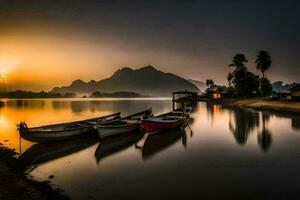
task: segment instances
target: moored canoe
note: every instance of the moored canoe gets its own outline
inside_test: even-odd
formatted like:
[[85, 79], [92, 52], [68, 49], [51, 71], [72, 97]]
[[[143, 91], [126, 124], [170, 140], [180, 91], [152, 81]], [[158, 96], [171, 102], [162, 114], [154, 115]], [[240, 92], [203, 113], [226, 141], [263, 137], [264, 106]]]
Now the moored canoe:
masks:
[[113, 136], [135, 131], [141, 128], [141, 122], [142, 118], [145, 118], [151, 115], [152, 115], [152, 108], [145, 110], [123, 118], [108, 122], [100, 123], [97, 124], [97, 130], [100, 138], [110, 137]]
[[179, 113], [170, 112], [154, 117], [152, 117], [145, 119], [142, 120], [142, 127], [146, 132], [151, 134], [166, 130], [171, 129], [177, 128], [181, 126], [185, 123], [186, 117]]
[[72, 122], [58, 124], [29, 128], [25, 122], [21, 122], [18, 129], [21, 137], [29, 141], [42, 143], [47, 142], [53, 142], [65, 140], [74, 139], [87, 134], [94, 134], [95, 128], [96, 123], [97, 123], [119, 119], [120, 117], [120, 113], [115, 113], [113, 114], [90, 119]]

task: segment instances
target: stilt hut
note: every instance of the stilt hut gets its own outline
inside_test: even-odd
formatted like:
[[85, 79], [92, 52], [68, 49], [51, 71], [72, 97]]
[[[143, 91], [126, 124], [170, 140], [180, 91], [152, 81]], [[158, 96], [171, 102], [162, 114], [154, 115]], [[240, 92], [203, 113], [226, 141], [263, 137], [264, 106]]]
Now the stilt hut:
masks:
[[189, 106], [193, 107], [196, 103], [198, 100], [198, 93], [189, 91], [177, 91], [172, 93], [172, 106], [173, 110], [175, 110], [179, 108], [183, 108], [185, 106]]

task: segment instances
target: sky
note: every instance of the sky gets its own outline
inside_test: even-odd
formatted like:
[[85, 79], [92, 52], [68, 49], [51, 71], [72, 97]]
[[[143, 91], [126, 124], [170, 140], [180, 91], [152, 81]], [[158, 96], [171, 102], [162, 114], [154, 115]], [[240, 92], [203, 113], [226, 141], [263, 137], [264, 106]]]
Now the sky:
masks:
[[124, 67], [131, 67], [136, 69], [147, 65], [151, 65], [162, 71], [174, 73], [183, 77], [203, 81], [207, 79], [213, 79], [218, 84], [226, 84], [226, 76], [231, 69], [228, 66], [231, 62], [233, 56], [238, 53], [244, 53], [249, 61], [248, 68], [255, 73], [259, 74], [254, 63], [257, 54], [261, 49], [270, 52], [273, 61], [272, 68], [265, 74], [271, 81], [300, 82], [300, 59], [299, 54], [300, 36], [300, 2], [289, 0], [284, 1], [270, 0], [261, 1], [219, 0], [200, 1], [194, 0], [162, 0], [158, 1], [112, 0], [103, 1], [86, 0], [0, 0], [0, 74], [8, 74], [7, 82], [10, 89], [23, 89], [36, 91], [45, 90], [50, 90], [55, 86], [69, 85], [73, 80], [80, 79], [87, 81], [108, 78], [118, 69]]

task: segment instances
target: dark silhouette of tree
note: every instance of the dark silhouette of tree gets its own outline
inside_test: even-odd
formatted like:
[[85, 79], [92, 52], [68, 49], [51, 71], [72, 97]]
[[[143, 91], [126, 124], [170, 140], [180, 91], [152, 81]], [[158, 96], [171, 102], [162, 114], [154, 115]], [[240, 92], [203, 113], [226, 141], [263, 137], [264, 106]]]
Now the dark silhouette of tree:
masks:
[[209, 88], [214, 85], [214, 81], [211, 79], [207, 79], [206, 82], [207, 87], [209, 87]]
[[270, 54], [268, 53], [270, 52], [264, 51], [260, 51], [255, 62], [256, 64], [257, 69], [261, 71], [264, 79], [265, 73], [265, 71], [269, 69], [270, 68], [272, 63]]
[[229, 86], [231, 86], [232, 81], [233, 77], [233, 74], [231, 73], [230, 72], [227, 76], [227, 78]]
[[253, 96], [258, 94], [259, 92], [259, 87], [260, 83], [259, 81], [259, 77], [248, 71], [246, 66], [245, 65], [246, 62], [248, 62], [244, 54], [238, 54], [233, 57], [232, 64], [228, 65], [231, 67], [235, 67], [234, 71], [233, 72], [228, 74], [227, 79], [228, 80], [230, 85], [233, 84], [235, 91], [236, 95], [245, 97]]
[[245, 64], [243, 64], [248, 62], [248, 61], [245, 56], [244, 54], [238, 54], [234, 56], [232, 62], [229, 66], [230, 67], [236, 67], [236, 69], [240, 69], [245, 67]]
[[260, 81], [260, 89], [263, 96], [267, 96], [271, 95], [272, 91], [272, 89], [273, 89], [271, 84], [269, 80], [266, 78], [261, 78]]

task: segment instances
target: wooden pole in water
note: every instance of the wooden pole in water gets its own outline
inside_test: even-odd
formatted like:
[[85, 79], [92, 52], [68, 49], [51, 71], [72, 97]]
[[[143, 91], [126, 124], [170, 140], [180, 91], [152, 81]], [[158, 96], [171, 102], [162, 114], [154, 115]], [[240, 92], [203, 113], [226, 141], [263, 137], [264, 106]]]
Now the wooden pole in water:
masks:
[[174, 106], [175, 102], [175, 95], [176, 94], [172, 93], [172, 109], [174, 112], [175, 108], [175, 104]]
[[21, 143], [21, 136], [19, 134], [19, 150], [20, 154], [22, 154]]

